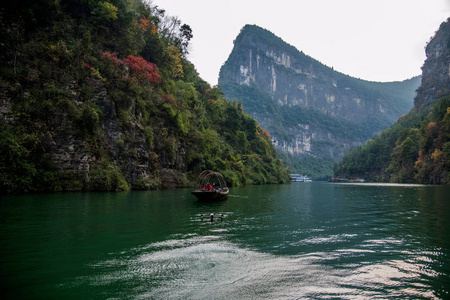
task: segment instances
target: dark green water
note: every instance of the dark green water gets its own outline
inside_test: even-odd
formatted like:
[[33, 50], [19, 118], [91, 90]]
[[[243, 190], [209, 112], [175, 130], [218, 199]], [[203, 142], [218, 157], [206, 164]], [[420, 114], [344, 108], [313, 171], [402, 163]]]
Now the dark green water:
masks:
[[[407, 298], [440, 299], [450, 298], [450, 187], [428, 186], [310, 183], [293, 183], [284, 185], [251, 186], [232, 189], [229, 197], [225, 201], [210, 203], [198, 202], [187, 190], [117, 193], [79, 193], [9, 196], [0, 200], [0, 266], [2, 299], [331, 299]], [[199, 215], [213, 213], [226, 215], [224, 220], [211, 223]]]

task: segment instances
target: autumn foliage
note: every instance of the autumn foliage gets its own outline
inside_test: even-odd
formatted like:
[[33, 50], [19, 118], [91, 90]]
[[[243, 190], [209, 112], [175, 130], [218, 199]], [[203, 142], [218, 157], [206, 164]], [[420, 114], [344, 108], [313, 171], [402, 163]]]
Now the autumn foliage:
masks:
[[144, 58], [130, 55], [125, 59], [123, 60], [130, 69], [131, 77], [137, 78], [141, 81], [145, 80], [149, 82], [160, 82], [161, 78], [157, 71], [159, 70], [156, 65], [145, 60]]
[[257, 130], [255, 120], [224, 98], [218, 86], [211, 88], [197, 73], [194, 66], [185, 57], [192, 34], [190, 27], [144, 0], [103, 0], [37, 1], [26, 0], [22, 1], [5, 1], [12, 9], [0, 9], [1, 39], [0, 45], [2, 62], [0, 66], [0, 194], [47, 191], [120, 191], [128, 189], [147, 189], [186, 186], [194, 182], [200, 170], [211, 169], [223, 173], [230, 185], [285, 182], [289, 179], [287, 171], [271, 145]]
[[118, 58], [116, 54], [106, 51], [102, 54], [102, 58], [107, 60], [111, 62], [116, 70], [116, 71], [123, 72], [125, 68], [129, 70], [129, 76], [124, 76], [124, 79], [130, 78], [134, 78], [141, 82], [145, 81], [150, 82], [157, 83], [161, 81], [161, 77], [158, 73], [158, 67], [154, 64], [147, 61], [144, 58], [130, 55], [126, 58], [122, 60]]
[[135, 28], [141, 30], [139, 31], [145, 32], [149, 31], [150, 33], [154, 35], [157, 34], [157, 26], [151, 23], [151, 22], [148, 18], [144, 17], [142, 17], [139, 21], [134, 24], [134, 26]]
[[443, 97], [432, 106], [424, 107], [418, 112], [414, 111], [406, 115], [390, 129], [386, 130], [365, 145], [348, 153], [335, 169], [337, 175], [343, 177], [353, 177], [360, 176], [370, 180], [383, 181], [434, 184], [450, 184], [450, 97]]

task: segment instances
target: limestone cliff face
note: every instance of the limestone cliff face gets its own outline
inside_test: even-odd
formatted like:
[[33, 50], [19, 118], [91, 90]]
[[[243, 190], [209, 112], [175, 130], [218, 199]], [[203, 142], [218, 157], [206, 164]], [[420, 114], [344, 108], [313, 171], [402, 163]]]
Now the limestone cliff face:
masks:
[[[137, 189], [162, 187], [166, 188], [179, 187], [185, 185], [187, 168], [186, 147], [183, 139], [175, 139], [167, 134], [167, 128], [152, 133], [154, 142], [150, 145], [143, 118], [137, 107], [137, 98], [130, 96], [126, 112], [112, 97], [105, 84], [98, 80], [89, 80], [88, 84], [92, 90], [91, 99], [95, 99], [91, 105], [95, 107], [95, 111], [86, 114], [86, 103], [79, 91], [79, 87], [67, 85], [67, 93], [73, 106], [78, 107], [83, 111], [83, 127], [92, 132], [87, 133], [80, 129], [80, 120], [75, 120], [70, 111], [47, 112], [38, 123], [38, 117], [29, 116], [38, 128], [29, 129], [37, 132], [32, 134], [37, 139], [42, 150], [42, 155], [48, 155], [52, 163], [63, 176], [60, 189], [65, 190], [101, 190], [105, 188], [97, 186], [99, 181], [114, 181], [120, 178], [110, 178], [104, 175], [122, 177], [132, 187]], [[3, 95], [0, 99], [0, 120], [4, 120], [11, 126], [22, 121], [20, 116], [11, 110], [11, 103], [17, 102], [27, 95], [28, 91], [22, 91], [16, 95]], [[96, 183], [92, 183], [95, 176]]]
[[395, 110], [386, 111], [388, 99], [379, 94], [375, 96], [375, 101], [367, 101], [356, 87], [343, 76], [339, 76], [333, 71], [294, 49], [280, 49], [275, 45], [268, 44], [261, 40], [252, 40], [253, 36], [246, 35], [238, 42], [242, 43], [237, 45], [240, 55], [237, 61], [233, 61], [233, 66], [224, 65], [221, 74], [221, 82], [232, 80], [240, 85], [255, 86], [259, 88], [275, 102], [280, 105], [311, 107], [325, 114], [357, 122], [363, 120], [369, 115], [375, 114], [390, 115], [397, 117], [401, 111]]
[[443, 22], [433, 38], [431, 39], [426, 48], [426, 54], [427, 58], [422, 68], [422, 80], [420, 88], [417, 91], [417, 95], [415, 99], [415, 107], [419, 107], [423, 105], [429, 105], [434, 103], [441, 98], [450, 95], [450, 47], [450, 18], [447, 22]]
[[228, 99], [236, 98], [244, 104], [244, 110], [254, 116], [271, 134], [275, 144], [283, 152], [310, 156], [339, 158], [352, 147], [362, 144], [368, 139], [393, 123], [401, 115], [405, 113], [412, 107], [415, 90], [420, 82], [418, 77], [403, 82], [379, 83], [360, 80], [335, 71], [292, 47], [268, 31], [253, 25], [246, 25], [235, 40], [234, 49], [220, 71], [219, 83]]
[[359, 149], [349, 153], [334, 167], [336, 177], [357, 178], [362, 177], [372, 181], [384, 181], [406, 183], [435, 184], [450, 184], [450, 178], [450, 110], [450, 17], [440, 27], [426, 47], [426, 53], [427, 57], [422, 68], [422, 80], [421, 85], [417, 90], [417, 95], [414, 100], [414, 106], [406, 115], [380, 135], [372, 139]]

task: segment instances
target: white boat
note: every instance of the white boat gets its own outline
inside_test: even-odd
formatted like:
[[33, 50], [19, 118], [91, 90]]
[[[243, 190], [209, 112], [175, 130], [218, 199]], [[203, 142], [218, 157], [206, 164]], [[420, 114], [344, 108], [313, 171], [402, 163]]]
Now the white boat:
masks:
[[312, 179], [305, 175], [295, 174], [290, 174], [291, 181], [294, 182], [312, 182]]

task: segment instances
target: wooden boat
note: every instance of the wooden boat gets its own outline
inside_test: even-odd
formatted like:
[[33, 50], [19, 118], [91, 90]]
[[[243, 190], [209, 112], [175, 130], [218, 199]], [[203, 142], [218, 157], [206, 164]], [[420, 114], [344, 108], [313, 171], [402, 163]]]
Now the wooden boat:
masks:
[[199, 176], [197, 180], [199, 188], [191, 192], [195, 196], [200, 200], [218, 200], [226, 197], [229, 192], [226, 182], [222, 174], [209, 170], [204, 170]]

